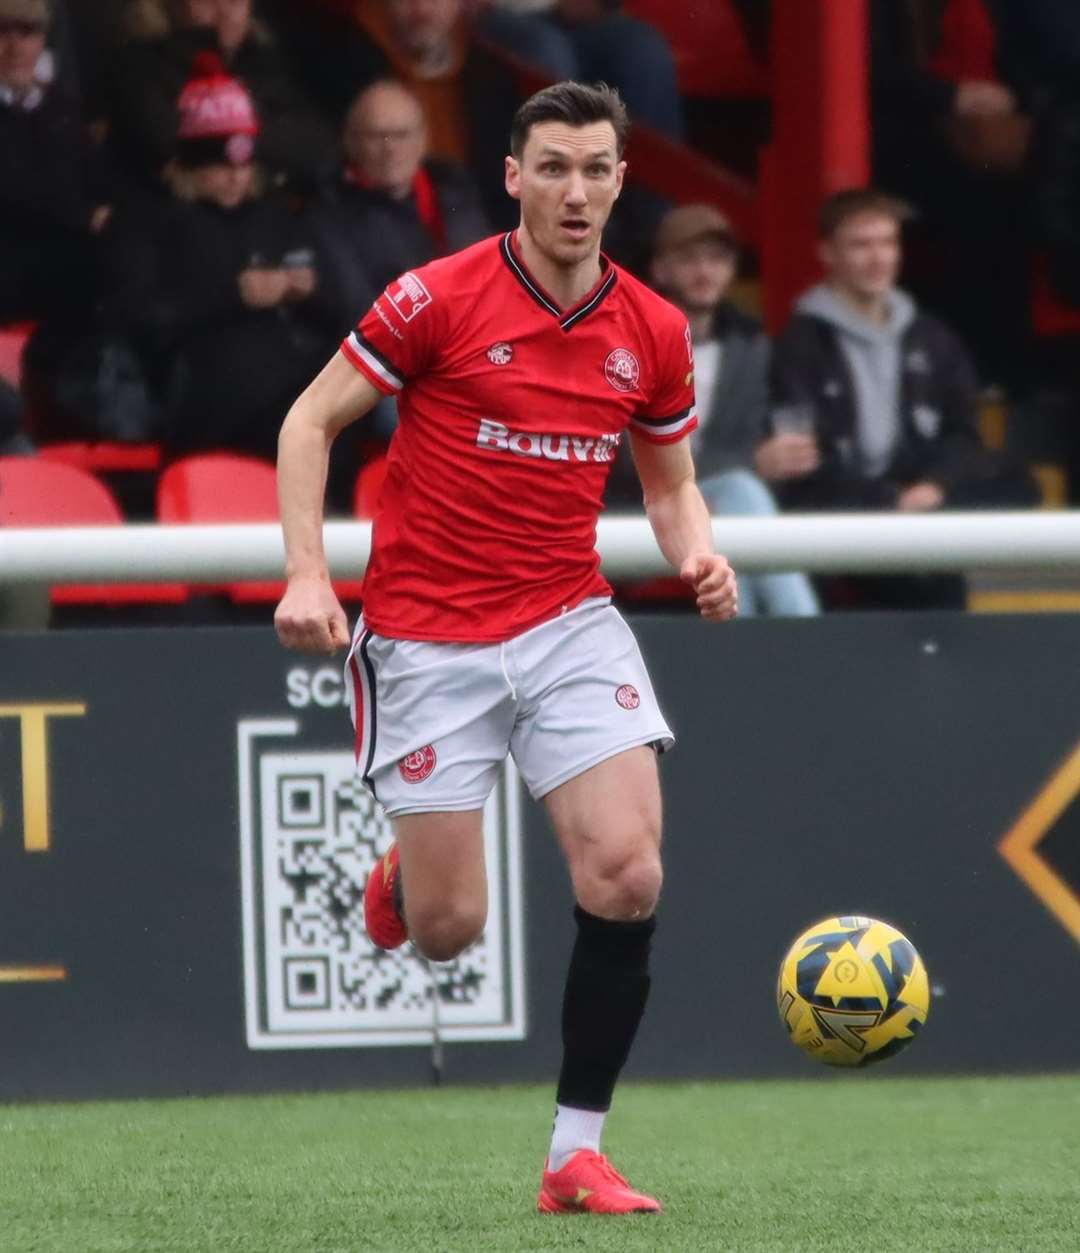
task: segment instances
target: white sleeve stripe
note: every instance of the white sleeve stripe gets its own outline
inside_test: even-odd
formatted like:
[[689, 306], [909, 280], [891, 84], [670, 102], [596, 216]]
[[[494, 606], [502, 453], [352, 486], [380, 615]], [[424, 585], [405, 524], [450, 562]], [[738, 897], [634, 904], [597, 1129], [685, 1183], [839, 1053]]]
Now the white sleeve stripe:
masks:
[[687, 413], [669, 423], [662, 425], [658, 425], [653, 422], [646, 422], [633, 419], [631, 424], [636, 428], [653, 436], [664, 437], [676, 434], [692, 424], [697, 419], [696, 407], [692, 407]]
[[386, 368], [384, 364], [368, 350], [360, 340], [357, 334], [354, 330], [349, 337], [348, 343], [351, 350], [373, 373], [396, 391], [401, 389], [403, 385], [402, 380]]

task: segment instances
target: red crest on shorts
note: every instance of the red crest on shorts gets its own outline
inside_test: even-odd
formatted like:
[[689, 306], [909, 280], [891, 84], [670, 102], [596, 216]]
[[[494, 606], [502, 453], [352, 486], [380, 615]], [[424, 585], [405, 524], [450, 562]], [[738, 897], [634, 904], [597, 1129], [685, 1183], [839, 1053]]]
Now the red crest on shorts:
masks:
[[626, 710], [633, 710], [638, 708], [640, 704], [640, 696], [636, 688], [630, 684], [624, 684], [618, 688], [615, 694], [616, 701], [620, 707]]
[[407, 755], [399, 761], [399, 771], [405, 782], [412, 784], [420, 783], [428, 778], [434, 770], [437, 760], [434, 748], [429, 744]]
[[604, 365], [605, 376], [610, 385], [620, 392], [629, 392], [638, 388], [640, 376], [640, 369], [637, 359], [633, 353], [624, 348], [617, 348], [607, 355]]

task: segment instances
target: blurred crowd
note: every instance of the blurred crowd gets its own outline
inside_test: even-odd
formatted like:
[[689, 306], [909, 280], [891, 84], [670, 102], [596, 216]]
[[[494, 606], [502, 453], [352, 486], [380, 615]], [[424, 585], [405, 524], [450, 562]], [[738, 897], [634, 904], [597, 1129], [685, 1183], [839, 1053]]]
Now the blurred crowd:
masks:
[[[635, 120], [724, 158], [724, 129], [766, 108], [768, 0], [687, 0], [686, 5], [607, 0], [0, 0], [0, 326], [29, 328], [19, 389], [0, 379], [0, 456], [61, 438], [156, 442], [171, 456], [213, 447], [271, 457], [283, 412], [393, 276], [516, 223], [501, 181], [522, 62], [550, 78], [604, 79], [620, 88]], [[874, 189], [853, 189], [817, 207], [823, 281], [800, 297], [785, 331], [771, 344], [751, 313], [754, 272], [727, 220], [711, 205], [672, 206], [630, 193], [612, 230], [609, 249], [686, 309], [693, 330], [700, 423], [696, 450], [703, 491], [715, 511], [1027, 507], [1040, 499], [1024, 460], [1054, 460], [1070, 467], [1070, 494], [1080, 495], [1075, 426], [1080, 399], [1079, 332], [1040, 338], [1032, 298], [1080, 322], [1080, 138], [1080, 5], [1073, 0], [869, 0]], [[845, 604], [962, 604], [963, 586], [952, 578], [811, 583], [794, 574], [759, 577], [743, 598], [760, 612], [803, 614]], [[337, 452], [330, 503], [345, 510], [358, 466], [385, 446], [397, 419], [390, 400]], [[1013, 447], [989, 452], [980, 441], [978, 411], [988, 385], [1007, 390]], [[625, 466], [612, 477], [611, 507], [640, 507]]]

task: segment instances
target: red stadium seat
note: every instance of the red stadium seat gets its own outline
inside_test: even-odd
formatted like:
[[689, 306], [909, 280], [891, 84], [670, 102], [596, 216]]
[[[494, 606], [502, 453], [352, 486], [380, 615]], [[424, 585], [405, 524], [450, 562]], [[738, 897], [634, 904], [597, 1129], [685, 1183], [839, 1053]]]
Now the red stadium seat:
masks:
[[[278, 518], [275, 469], [271, 464], [251, 457], [222, 452], [188, 456], [170, 465], [160, 477], [157, 493], [157, 518], [165, 524], [206, 524], [276, 522]], [[284, 587], [282, 581], [233, 583], [223, 588], [234, 602], [242, 603], [280, 600]]]
[[668, 0], [626, 0], [624, 7], [627, 12], [652, 24], [664, 34], [673, 50], [680, 91], [687, 95], [704, 98], [765, 98], [769, 91], [768, 74], [752, 50], [738, 7], [733, 0], [711, 0], [705, 4], [672, 3]]
[[[226, 452], [188, 456], [166, 468], [158, 482], [157, 515], [161, 522], [175, 524], [203, 524], [277, 522], [279, 518], [275, 468], [268, 463], [255, 458]], [[246, 581], [227, 585], [224, 589], [235, 603], [277, 602], [285, 589], [282, 581]], [[359, 583], [349, 581], [335, 584], [338, 595], [349, 599], [358, 595]]]
[[[47, 462], [35, 457], [0, 457], [0, 526], [15, 527], [92, 526], [116, 526], [124, 524], [121, 510], [107, 487], [88, 473], [69, 466]], [[51, 600], [57, 604], [92, 604], [180, 603], [187, 594], [181, 584], [105, 584], [100, 585], [57, 585], [51, 589]]]
[[354, 495], [354, 514], [356, 518], [366, 520], [374, 517], [379, 498], [386, 475], [388, 458], [383, 455], [374, 458], [361, 468], [356, 481]]
[[620, 599], [630, 605], [663, 604], [679, 605], [696, 600], [696, 595], [692, 587], [677, 576], [671, 575], [633, 583], [620, 584], [616, 589]]
[[92, 473], [131, 472], [154, 473], [162, 467], [162, 447], [155, 443], [125, 443], [105, 441], [93, 442], [62, 442], [42, 445], [39, 451], [43, 459], [74, 466]]
[[21, 366], [23, 351], [35, 327], [32, 323], [7, 326], [0, 329], [0, 376], [17, 389], [21, 379]]

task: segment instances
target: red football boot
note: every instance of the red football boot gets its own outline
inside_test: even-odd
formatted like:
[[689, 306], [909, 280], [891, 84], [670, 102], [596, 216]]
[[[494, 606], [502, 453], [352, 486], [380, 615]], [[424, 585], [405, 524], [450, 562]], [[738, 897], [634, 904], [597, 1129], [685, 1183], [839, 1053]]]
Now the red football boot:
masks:
[[364, 915], [366, 931], [372, 942], [381, 949], [390, 950], [400, 947], [408, 938], [406, 926], [402, 916], [401, 905], [398, 846], [395, 842], [377, 862], [369, 875], [364, 891]]
[[605, 1156], [588, 1149], [580, 1149], [557, 1171], [550, 1171], [545, 1164], [537, 1207], [541, 1213], [582, 1213], [617, 1214], [661, 1212], [663, 1206], [654, 1198], [633, 1190], [626, 1179], [618, 1173]]

